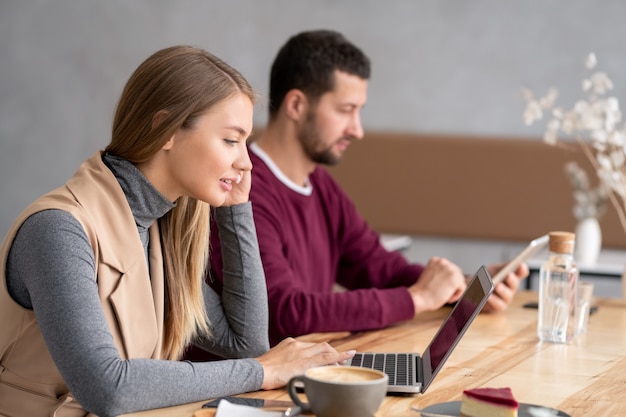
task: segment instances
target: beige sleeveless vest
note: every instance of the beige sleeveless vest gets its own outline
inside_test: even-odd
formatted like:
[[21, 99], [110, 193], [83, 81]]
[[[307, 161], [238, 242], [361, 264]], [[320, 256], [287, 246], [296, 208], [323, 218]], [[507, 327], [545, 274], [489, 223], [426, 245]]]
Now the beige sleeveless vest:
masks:
[[38, 199], [18, 217], [0, 247], [0, 416], [19, 417], [27, 416], [82, 417], [89, 415], [73, 398], [49, 354], [33, 311], [19, 306], [8, 294], [6, 283], [6, 263], [10, 247], [17, 231], [26, 218], [33, 213], [50, 208], [62, 209], [72, 214], [82, 225], [91, 243], [95, 255], [96, 277], [102, 307], [121, 358], [160, 358], [163, 332], [164, 302], [164, 284], [163, 263], [157, 222], [150, 228], [150, 273], [147, 268], [144, 252], [131, 211], [119, 183], [102, 161], [99, 151], [80, 166], [72, 178], [63, 186]]

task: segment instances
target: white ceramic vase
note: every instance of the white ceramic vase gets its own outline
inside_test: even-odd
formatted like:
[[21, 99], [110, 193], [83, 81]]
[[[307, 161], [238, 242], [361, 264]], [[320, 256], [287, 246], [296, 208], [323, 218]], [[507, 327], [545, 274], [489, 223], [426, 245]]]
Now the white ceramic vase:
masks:
[[576, 262], [580, 265], [594, 265], [596, 262], [600, 253], [602, 244], [602, 237], [601, 228], [597, 218], [593, 217], [589, 217], [579, 221], [576, 227], [576, 237], [575, 256]]

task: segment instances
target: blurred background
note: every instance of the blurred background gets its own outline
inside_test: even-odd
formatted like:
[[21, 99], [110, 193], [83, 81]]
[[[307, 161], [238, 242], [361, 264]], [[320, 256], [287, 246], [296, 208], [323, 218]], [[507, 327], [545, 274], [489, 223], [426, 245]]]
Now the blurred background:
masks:
[[[109, 142], [111, 120], [119, 93], [133, 70], [154, 51], [175, 44], [192, 44], [208, 49], [241, 71], [265, 98], [270, 64], [279, 47], [292, 35], [302, 30], [324, 28], [339, 30], [371, 56], [373, 67], [368, 103], [362, 114], [365, 131], [428, 132], [541, 139], [543, 126], [527, 128], [521, 119], [525, 104], [520, 89], [526, 86], [542, 96], [551, 85], [560, 89], [562, 102], [569, 104], [581, 95], [580, 82], [586, 73], [583, 63], [589, 52], [596, 52], [600, 69], [607, 72], [615, 84], [614, 95], [626, 98], [626, 55], [624, 51], [626, 4], [623, 0], [553, 0], [549, 1], [451, 0], [328, 0], [306, 1], [280, 0], [182, 0], [86, 1], [66, 0], [4, 0], [0, 1], [0, 219], [0, 236], [4, 236], [13, 220], [26, 205], [41, 194], [64, 183], [83, 160]], [[266, 100], [262, 99], [255, 110], [255, 126], [263, 127], [266, 116]]]

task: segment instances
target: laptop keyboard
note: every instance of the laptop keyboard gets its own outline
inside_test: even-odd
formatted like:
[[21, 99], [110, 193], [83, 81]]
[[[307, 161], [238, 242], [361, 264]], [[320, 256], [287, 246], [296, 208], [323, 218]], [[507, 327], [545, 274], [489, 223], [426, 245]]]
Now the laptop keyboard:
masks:
[[413, 373], [413, 368], [410, 363], [413, 359], [413, 355], [409, 353], [358, 353], [352, 358], [351, 365], [375, 369], [386, 373], [389, 377], [389, 385], [413, 385], [415, 379]]

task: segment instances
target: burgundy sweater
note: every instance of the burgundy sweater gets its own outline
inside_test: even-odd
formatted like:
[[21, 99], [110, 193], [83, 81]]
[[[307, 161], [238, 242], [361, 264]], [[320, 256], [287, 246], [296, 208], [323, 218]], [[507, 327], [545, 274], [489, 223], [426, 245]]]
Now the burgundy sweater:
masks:
[[[312, 189], [309, 195], [286, 185], [255, 152], [261, 151], [253, 145], [249, 154], [253, 163], [251, 199], [261, 255], [267, 283], [270, 319], [270, 343], [274, 345], [287, 336], [295, 336], [315, 332], [342, 331], [358, 331], [383, 327], [414, 317], [414, 307], [406, 286], [414, 284], [424, 268], [420, 265], [410, 265], [399, 252], [389, 252], [380, 244], [379, 237], [358, 213], [353, 203], [325, 169], [318, 166], [309, 178]], [[219, 290], [222, 267], [218, 235], [213, 232], [211, 259], [214, 282]], [[334, 291], [335, 282], [350, 290], [341, 292]]]

